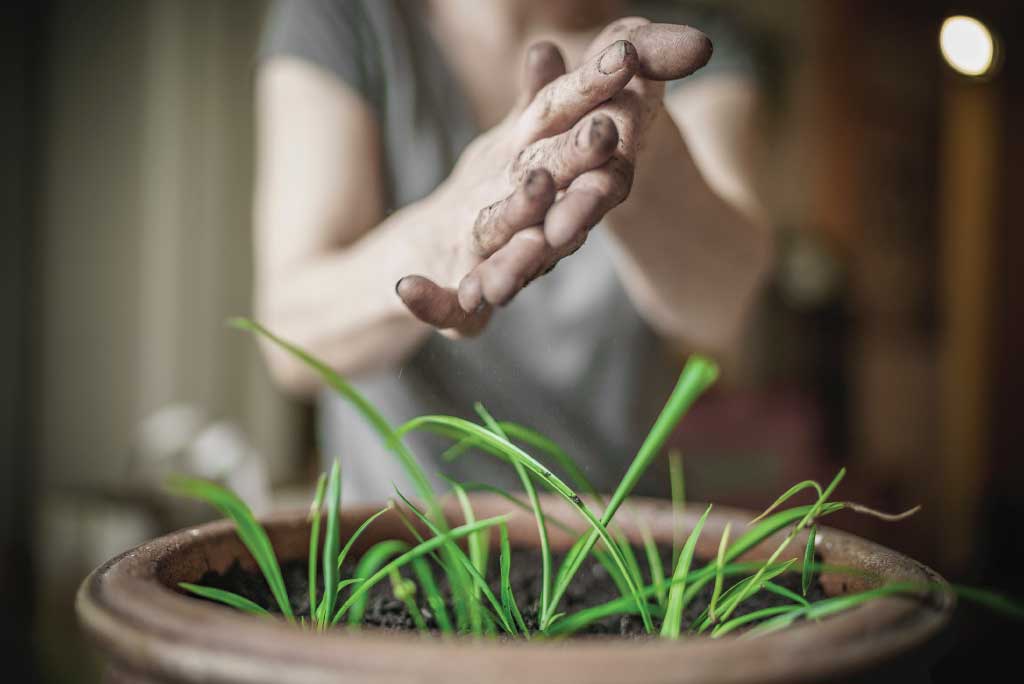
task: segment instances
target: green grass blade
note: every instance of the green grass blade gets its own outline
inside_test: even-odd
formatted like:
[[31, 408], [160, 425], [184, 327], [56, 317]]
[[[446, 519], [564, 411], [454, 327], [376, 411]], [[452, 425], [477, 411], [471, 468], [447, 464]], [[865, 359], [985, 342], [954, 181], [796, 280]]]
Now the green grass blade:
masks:
[[441, 632], [445, 634], [453, 633], [453, 627], [447, 610], [446, 603], [434, 579], [429, 563], [424, 558], [417, 558], [412, 561], [412, 568], [422, 589], [428, 605]]
[[507, 525], [503, 524], [499, 526], [500, 542], [499, 568], [500, 572], [500, 590], [502, 606], [506, 614], [512, 614], [520, 631], [529, 639], [529, 631], [523, 619], [514, 596], [510, 580], [511, 558], [511, 551]]
[[406, 551], [383, 566], [365, 580], [340, 607], [333, 620], [334, 624], [341, 619], [349, 609], [358, 604], [360, 600], [364, 600], [369, 589], [382, 579], [386, 577], [391, 570], [400, 568], [414, 559], [422, 556], [444, 545], [483, 529], [495, 526], [507, 521], [508, 515], [503, 515], [484, 519], [470, 525], [464, 525], [429, 539]]
[[258, 565], [283, 615], [290, 621], [294, 622], [294, 616], [278, 562], [268, 536], [247, 505], [233, 493], [213, 483], [197, 479], [181, 477], [172, 477], [168, 488], [175, 494], [204, 501], [216, 508], [224, 515], [234, 522], [237, 534]]
[[[484, 530], [479, 534], [471, 535], [468, 539], [469, 557], [474, 566], [481, 575], [485, 575], [487, 571], [487, 561], [489, 541], [489, 536], [480, 537], [489, 534], [489, 530]], [[452, 485], [467, 525], [477, 521], [470, 501], [463, 486], [454, 480], [448, 480]], [[474, 590], [479, 596], [479, 589]]]
[[813, 577], [813, 566], [814, 562], [817, 525], [810, 526], [807, 543], [805, 549], [801, 581], [802, 594], [806, 596], [810, 587]]
[[336, 567], [340, 571], [353, 545], [373, 522], [382, 515], [390, 510], [390, 505], [385, 507], [376, 512], [364, 521], [349, 538], [337, 557]]
[[803, 609], [799, 603], [794, 605], [777, 606], [761, 609], [732, 619], [723, 623], [714, 629], [711, 634], [712, 638], [718, 638], [744, 625], [771, 617], [783, 614], [795, 613]]
[[[533, 512], [532, 505], [527, 501], [521, 499], [499, 487], [490, 484], [478, 482], [462, 482], [462, 486], [468, 492], [480, 491], [492, 493], [498, 495], [512, 503], [521, 509], [528, 512]], [[549, 522], [559, 529], [569, 535], [578, 535], [579, 531], [574, 527], [557, 517], [545, 513], [545, 520]]]
[[719, 545], [717, 557], [715, 579], [713, 593], [708, 608], [709, 615], [712, 622], [716, 622], [716, 607], [722, 591], [724, 575], [723, 570], [725, 563], [725, 554], [728, 544], [731, 528], [731, 523], [727, 523], [724, 529]]
[[[618, 509], [635, 487], [683, 416], [697, 399], [717, 379], [718, 369], [714, 362], [702, 356], [694, 355], [689, 358], [681, 373], [677, 384], [604, 510], [600, 523], [605, 526], [611, 521]], [[556, 606], [598, 537], [597, 533], [591, 533], [581, 553], [574, 556], [573, 563], [563, 575], [563, 581], [556, 585], [552, 601]]]
[[710, 504], [691, 532], [680, 554], [680, 558], [673, 572], [673, 584], [670, 590], [664, 620], [662, 624], [661, 636], [666, 638], [677, 639], [681, 631], [682, 614], [685, 604], [683, 599], [686, 584], [685, 579], [688, 575], [697, 541], [712, 507]]
[[[777, 565], [773, 560], [767, 562], [752, 576], [733, 586], [722, 599], [722, 610], [719, 619], [724, 623], [737, 607], [760, 591], [765, 583], [786, 572], [795, 564], [798, 559], [794, 558]], [[707, 624], [702, 626], [701, 630], [712, 623], [709, 619]]]
[[[487, 568], [486, 556], [489, 539], [482, 542], [478, 533], [469, 536], [467, 540], [468, 545], [470, 562], [481, 576], [485, 575]], [[479, 605], [480, 593], [479, 585], [473, 584], [468, 588], [472, 595], [469, 605], [470, 613], [470, 624], [474, 633], [479, 634], [483, 627], [483, 617], [480, 611], [475, 609]], [[455, 492], [467, 524], [477, 522], [472, 508], [463, 488], [456, 482], [452, 481]], [[489, 530], [483, 530], [482, 534], [489, 534]]]
[[497, 424], [509, 438], [539, 450], [550, 456], [574, 484], [579, 489], [594, 497], [599, 501], [601, 497], [593, 485], [576, 463], [555, 441], [532, 429], [516, 423], [507, 421], [501, 421]]
[[326, 474], [321, 474], [318, 478], [314, 498], [310, 510], [309, 519], [311, 523], [308, 563], [308, 575], [310, 619], [315, 626], [318, 613], [317, 605], [317, 567], [319, 548], [319, 538], [321, 513], [326, 481]]
[[886, 596], [902, 594], [919, 594], [939, 585], [906, 582], [898, 582], [862, 592], [823, 599], [799, 610], [764, 622], [743, 635], [744, 639], [759, 636], [777, 631], [788, 626], [798, 618], [817, 619], [853, 608], [871, 600]]
[[434, 491], [426, 474], [415, 458], [396, 435], [391, 425], [369, 401], [339, 374], [324, 362], [295, 345], [274, 334], [258, 323], [246, 318], [231, 318], [227, 323], [233, 327], [256, 334], [270, 341], [287, 352], [312, 370], [332, 389], [354, 406], [367, 422], [379, 435], [386, 448], [397, 456], [403, 468], [415, 486], [420, 497], [428, 504], [428, 508], [438, 524], [444, 527], [446, 524]]
[[810, 602], [803, 596], [783, 586], [770, 581], [764, 581], [762, 584], [765, 590], [804, 606], [810, 606]]
[[658, 604], [664, 607], [667, 599], [667, 595], [664, 585], [665, 577], [664, 568], [658, 547], [649, 527], [646, 523], [641, 522], [641, 533], [647, 562], [652, 584], [657, 587], [655, 594]]
[[247, 598], [231, 592], [215, 588], [183, 582], [179, 582], [178, 586], [198, 596], [216, 601], [238, 610], [261, 616], [270, 616], [269, 612], [262, 607]]
[[[534, 485], [526, 469], [519, 460], [513, 458], [512, 463], [526, 493], [531, 506], [538, 532], [539, 544], [541, 552], [542, 567], [541, 594], [540, 600], [539, 621], [542, 626], [546, 625], [553, 607], [549, 605], [551, 586], [551, 553], [545, 517]], [[507, 441], [508, 435], [481, 403], [477, 402], [474, 406], [476, 411], [490, 431]]]
[[1024, 605], [1009, 598], [988, 590], [960, 585], [952, 585], [954, 592], [960, 597], [983, 606], [1007, 617], [1019, 620], [1024, 620]]
[[686, 505], [684, 470], [681, 452], [677, 449], [671, 449], [668, 455], [669, 472], [673, 521], [673, 544], [672, 567], [678, 562], [678, 557], [684, 542], [682, 531], [682, 520]]
[[338, 569], [338, 562], [340, 545], [340, 533], [339, 524], [340, 520], [341, 486], [340, 463], [336, 458], [332, 464], [329, 475], [326, 494], [327, 508], [327, 515], [322, 567], [324, 583], [324, 594], [322, 600], [323, 606], [318, 609], [317, 613], [326, 616], [333, 613], [337, 597]]
[[[576, 612], [559, 622], [549, 630], [548, 635], [554, 637], [565, 636], [585, 627], [594, 621], [620, 613], [635, 614], [635, 603], [629, 593], [624, 593], [622, 597], [594, 606]], [[691, 582], [707, 570], [706, 568], [692, 570], [687, 576], [662, 582], [662, 586], [653, 584], [641, 589], [645, 598], [654, 596], [656, 592], [670, 590], [673, 585], [684, 582]], [[724, 575], [729, 576], [748, 573], [760, 567], [760, 563], [753, 562], [729, 563], [724, 569]]]
[[808, 488], [813, 488], [820, 498], [822, 494], [822, 490], [820, 484], [812, 480], [807, 480], [794, 485], [778, 498], [763, 512], [752, 520], [749, 524], [754, 524], [768, 515], [786, 501], [796, 494]]

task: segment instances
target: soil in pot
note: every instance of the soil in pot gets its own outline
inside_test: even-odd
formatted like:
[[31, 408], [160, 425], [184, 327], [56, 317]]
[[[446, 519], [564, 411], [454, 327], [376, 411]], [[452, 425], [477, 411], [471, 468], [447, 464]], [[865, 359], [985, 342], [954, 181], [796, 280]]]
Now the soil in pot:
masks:
[[[592, 557], [588, 557], [567, 591], [560, 608], [569, 614], [619, 598], [620, 594], [604, 567]], [[510, 581], [524, 620], [530, 629], [536, 628], [536, 610], [541, 588], [541, 560], [539, 550], [513, 548]], [[363, 627], [400, 631], [413, 631], [415, 625], [403, 602], [393, 596], [391, 582], [381, 581], [370, 590], [363, 622]], [[198, 584], [236, 592], [272, 612], [277, 612], [277, 606], [265, 581], [258, 571], [247, 571], [237, 561], [224, 573], [207, 572]], [[308, 581], [308, 563], [304, 560], [284, 562], [281, 569], [296, 616], [309, 616]], [[639, 616], [621, 615], [596, 622], [577, 633], [577, 637], [601, 635], [648, 639]], [[791, 600], [763, 590], [748, 599], [732, 615], [736, 617], [765, 608], [790, 604]], [[711, 599], [713, 583], [708, 582], [686, 608], [682, 625], [684, 630], [704, 611]], [[773, 581], [800, 594], [801, 579], [798, 573], [786, 573]], [[816, 577], [808, 590], [806, 598], [813, 602], [827, 597]], [[660, 549], [667, 575], [671, 573], [671, 549]], [[487, 578], [498, 578], [497, 553], [490, 555], [491, 568]], [[342, 578], [354, 576], [356, 561], [348, 561], [341, 574]], [[443, 573], [437, 572], [436, 577], [440, 589], [447, 597], [448, 589]], [[426, 622], [432, 630], [437, 627], [428, 609], [420, 605]], [[554, 569], [560, 567], [564, 554], [552, 554]], [[724, 590], [740, 578], [725, 577]], [[633, 550], [638, 559], [646, 558], [644, 549], [638, 548]], [[501, 589], [495, 580], [491, 586], [497, 596]], [[640, 564], [646, 574], [645, 563]]]

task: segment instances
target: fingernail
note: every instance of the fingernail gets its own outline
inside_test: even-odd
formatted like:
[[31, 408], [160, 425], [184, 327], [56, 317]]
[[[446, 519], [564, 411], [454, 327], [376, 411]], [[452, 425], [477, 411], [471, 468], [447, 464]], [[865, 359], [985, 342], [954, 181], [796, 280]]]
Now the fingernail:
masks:
[[394, 287], [396, 295], [400, 296], [401, 298], [400, 289], [402, 283], [405, 279], [405, 277], [401, 278], [397, 281], [396, 282]]
[[614, 43], [603, 51], [598, 63], [598, 70], [605, 75], [611, 75], [619, 71], [626, 66], [629, 56], [634, 50], [632, 44], [624, 40], [619, 40]]

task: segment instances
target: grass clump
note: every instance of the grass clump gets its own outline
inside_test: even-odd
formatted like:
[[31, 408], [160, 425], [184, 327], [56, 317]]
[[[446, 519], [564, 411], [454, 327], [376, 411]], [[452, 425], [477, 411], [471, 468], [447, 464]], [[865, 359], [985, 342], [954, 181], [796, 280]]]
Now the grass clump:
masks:
[[[639, 616], [645, 632], [671, 640], [704, 633], [716, 638], [744, 629], [745, 638], [782, 629], [801, 619], [819, 619], [883, 596], [925, 594], [941, 587], [914, 583], [889, 583], [866, 591], [812, 601], [807, 598], [816, 572], [854, 572], [846, 569], [822, 567], [814, 558], [818, 521], [843, 509], [894, 521], [914, 512], [890, 516], [854, 503], [831, 500], [846, 471], [841, 470], [825, 488], [811, 479], [792, 486], [733, 540], [728, 526], [718, 541], [716, 558], [698, 567], [695, 551], [711, 509], [709, 505], [685, 538], [682, 523], [685, 500], [682, 458], [674, 450], [668, 456], [674, 522], [671, 564], [666, 569], [649, 527], [639, 521], [648, 582], [635, 552], [612, 522], [689, 408], [715, 382], [718, 367], [706, 357], [692, 356], [684, 366], [675, 388], [608, 501], [604, 501], [569, 455], [549, 438], [525, 426], [496, 419], [479, 402], [475, 407], [480, 423], [452, 416], [426, 414], [395, 427], [348, 382], [319, 360], [246, 318], [230, 323], [278, 345], [313, 370], [364, 417], [404, 469], [424, 507], [423, 511], [396, 489], [397, 500], [371, 516], [343, 541], [340, 526], [342, 470], [337, 459], [318, 480], [311, 508], [308, 568], [309, 617], [297, 620], [269, 537], [242, 500], [210, 482], [178, 477], [169, 483], [173, 492], [208, 502], [235, 523], [239, 537], [255, 560], [283, 619], [317, 631], [342, 623], [361, 625], [371, 589], [387, 579], [393, 596], [404, 605], [416, 631], [530, 639], [567, 637], [598, 621], [620, 615]], [[453, 440], [443, 459], [489, 456], [505, 461], [518, 475], [525, 499], [485, 483], [447, 482], [463, 513], [464, 524], [451, 528], [430, 480], [402, 439], [413, 431], [429, 431]], [[535, 623], [525, 619], [512, 587], [512, 555], [505, 515], [478, 520], [467, 491], [495, 492], [535, 517], [540, 555], [540, 586]], [[621, 595], [604, 603], [567, 614], [561, 607], [570, 585], [588, 557], [602, 564]], [[351, 578], [343, 576], [352, 547], [376, 519], [391, 509], [409, 528], [412, 541], [394, 539], [378, 542], [362, 554]], [[239, 610], [265, 617], [271, 613], [246, 597], [220, 589], [182, 582], [181, 589]], [[544, 511], [538, 485], [563, 498], [587, 524], [585, 533]], [[959, 594], [1021, 618], [1024, 610], [1000, 596], [978, 590], [962, 589]], [[549, 527], [579, 535], [556, 570], [549, 538]], [[709, 582], [713, 587], [708, 608], [684, 629], [684, 610]], [[786, 533], [764, 561], [740, 561], [740, 556], [772, 536]], [[782, 604], [743, 613], [738, 609], [762, 591], [774, 594]], [[498, 534], [497, 589], [488, 582], [490, 545], [495, 528]], [[809, 489], [817, 496], [812, 504], [780, 509], [792, 497]], [[799, 593], [775, 581], [788, 572], [799, 573]], [[804, 532], [808, 537], [799, 557], [786, 557], [788, 547]], [[569, 485], [526, 448], [548, 459], [573, 482]]]

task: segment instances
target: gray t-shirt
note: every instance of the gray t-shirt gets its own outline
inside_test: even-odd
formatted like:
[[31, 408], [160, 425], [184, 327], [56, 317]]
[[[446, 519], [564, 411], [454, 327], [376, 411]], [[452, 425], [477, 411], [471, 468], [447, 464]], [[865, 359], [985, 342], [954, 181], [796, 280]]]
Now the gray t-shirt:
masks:
[[[497, 419], [517, 421], [558, 441], [600, 491], [613, 490], [675, 382], [679, 363], [670, 357], [630, 302], [613, 266], [609, 241], [599, 227], [576, 254], [562, 261], [554, 271], [534, 282], [494, 316], [484, 333], [476, 339], [453, 341], [435, 334], [401, 367], [353, 379], [355, 384], [395, 425], [418, 415], [443, 413], [475, 419], [473, 403], [480, 400]], [[446, 178], [462, 150], [478, 133], [466, 98], [424, 22], [422, 3], [399, 0], [284, 0], [272, 6], [262, 55], [293, 55], [324, 67], [366, 98], [380, 120], [389, 206], [392, 211], [428, 195]], [[393, 482], [406, 492], [412, 489], [398, 464], [352, 407], [326, 391], [320, 400], [319, 431], [325, 458], [341, 458], [344, 475], [343, 495], [348, 502], [382, 500], [393, 495]], [[441, 471], [456, 479], [517, 488], [517, 479], [509, 466], [474, 451], [446, 464], [439, 457], [448, 442], [431, 435], [412, 434], [406, 440], [432, 477]], [[714, 58], [705, 71], [749, 69], [745, 54], [729, 45], [731, 34], [709, 30], [707, 22], [678, 2], [642, 3], [635, 13], [654, 19], [703, 27], [715, 42]], [[651, 478], [639, 491], [662, 493], [658, 478]], [[516, 88], [517, 69], [504, 76]]]

